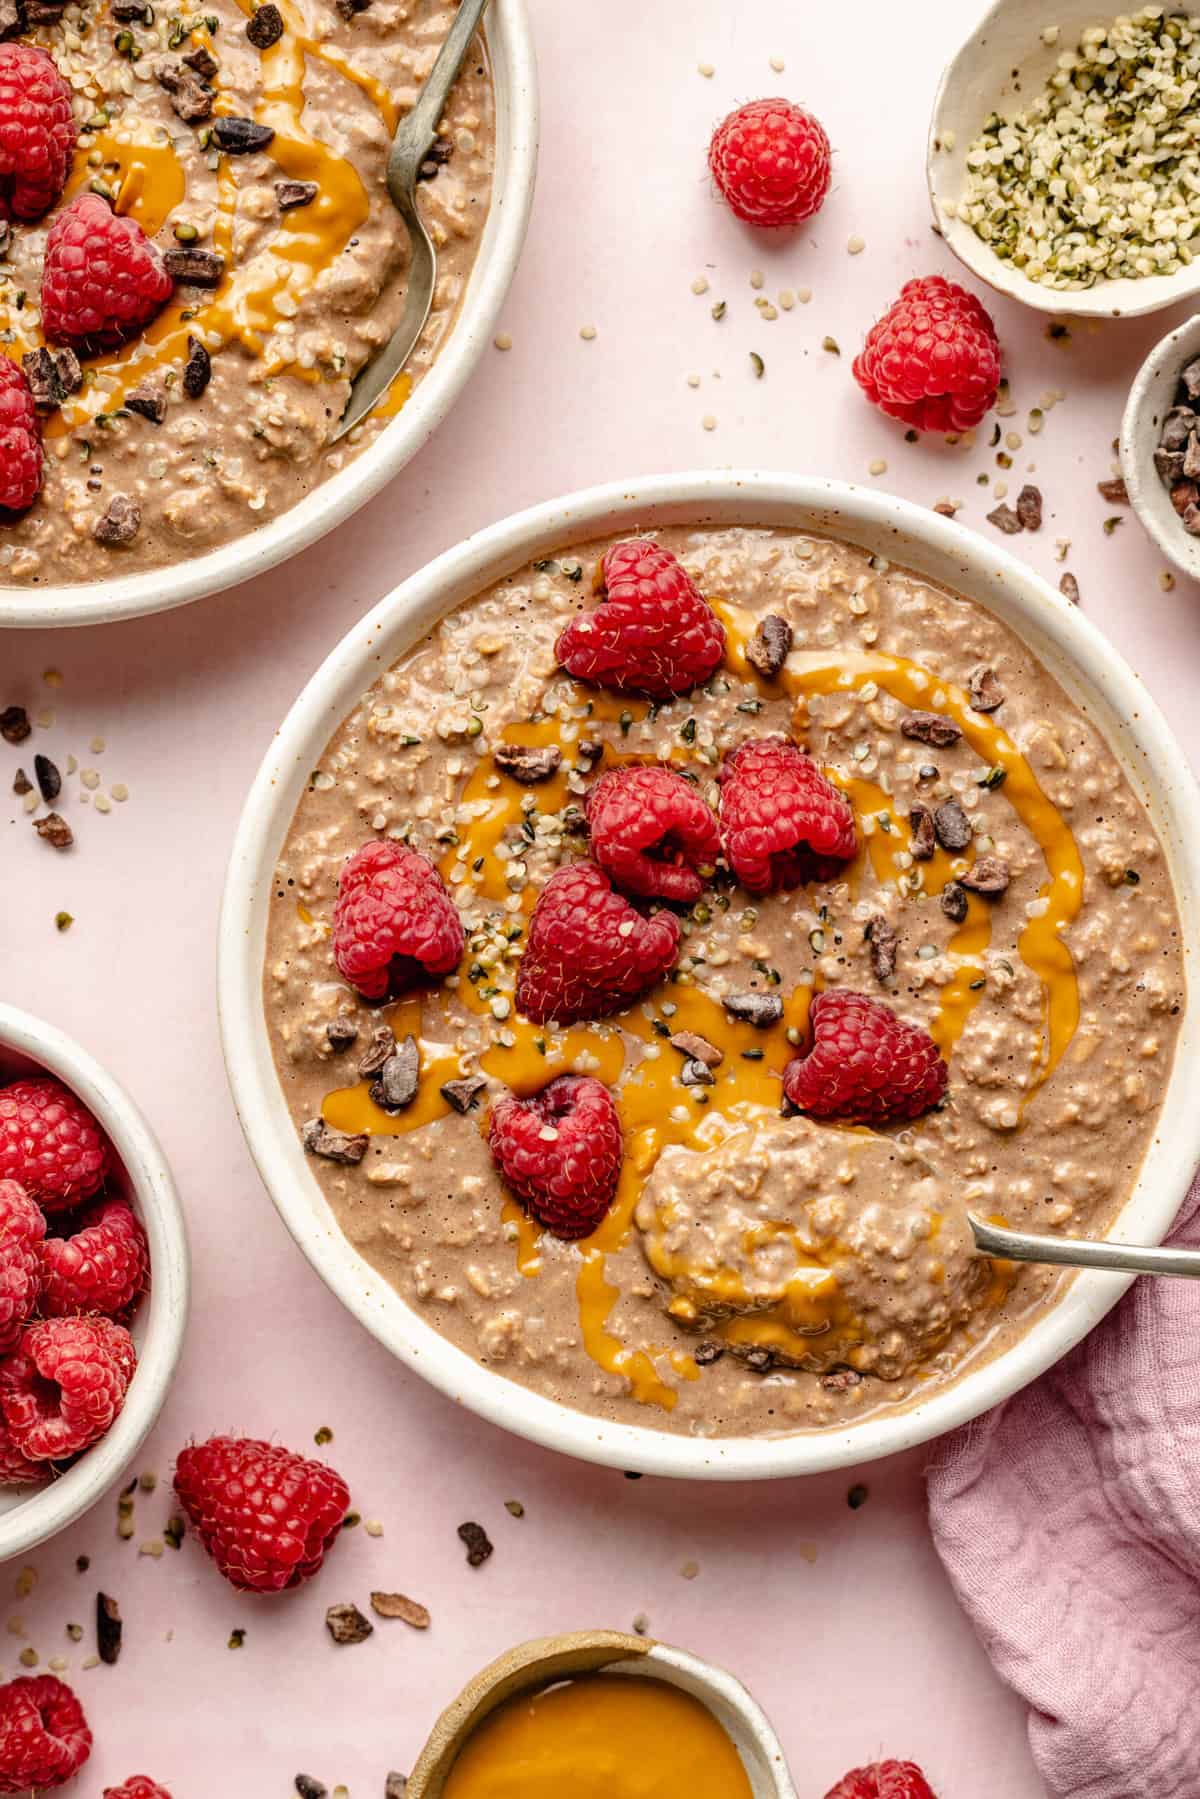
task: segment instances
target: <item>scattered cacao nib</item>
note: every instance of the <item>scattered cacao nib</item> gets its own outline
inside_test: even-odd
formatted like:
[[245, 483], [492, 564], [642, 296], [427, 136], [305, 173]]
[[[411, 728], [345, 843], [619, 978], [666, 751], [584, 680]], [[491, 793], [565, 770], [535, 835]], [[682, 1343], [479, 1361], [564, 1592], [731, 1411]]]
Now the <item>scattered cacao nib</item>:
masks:
[[373, 1031], [369, 1048], [358, 1064], [358, 1075], [365, 1079], [377, 1075], [396, 1052], [397, 1046], [394, 1034], [388, 1025], [377, 1025]]
[[1005, 534], [1013, 535], [1018, 534], [1024, 529], [1021, 519], [1016, 512], [1006, 504], [1000, 504], [986, 515], [987, 521]]
[[437, 137], [431, 145], [419, 167], [417, 177], [418, 181], [429, 181], [436, 177], [441, 167], [445, 166], [450, 160], [453, 148], [451, 141], [443, 137]]
[[322, 1783], [309, 1775], [301, 1773], [294, 1776], [294, 1787], [300, 1799], [328, 1799], [328, 1788]]
[[123, 1627], [119, 1606], [116, 1600], [103, 1592], [98, 1592], [96, 1602], [96, 1617], [97, 1649], [101, 1661], [107, 1665], [116, 1665], [122, 1648]]
[[688, 1058], [683, 1064], [680, 1074], [681, 1084], [686, 1087], [711, 1086], [715, 1084], [715, 1076], [711, 1067], [699, 1058]]
[[908, 815], [912, 834], [911, 853], [916, 861], [927, 861], [933, 858], [936, 846], [936, 840], [933, 816], [928, 807], [920, 805], [911, 808]]
[[669, 1038], [670, 1045], [687, 1058], [699, 1061], [711, 1069], [721, 1064], [723, 1057], [723, 1051], [698, 1033], [685, 1031], [676, 1033]]
[[161, 424], [166, 416], [167, 400], [165, 386], [148, 377], [126, 396], [124, 404], [127, 409], [156, 425]]
[[247, 21], [246, 36], [252, 45], [261, 50], [268, 49], [280, 40], [284, 31], [284, 21], [279, 8], [270, 0], [266, 0]]
[[12, 791], [19, 796], [23, 796], [33, 790], [33, 785], [24, 769], [19, 767], [13, 779]]
[[767, 1028], [780, 1021], [783, 1015], [783, 1002], [780, 995], [749, 991], [723, 995], [722, 1006], [733, 1019], [749, 1023], [759, 1028]]
[[165, 250], [163, 260], [168, 272], [176, 282], [206, 288], [214, 288], [219, 285], [225, 271], [225, 258], [220, 253], [192, 247]]
[[206, 347], [196, 338], [188, 336], [188, 358], [183, 371], [182, 383], [185, 394], [192, 399], [199, 398], [208, 386], [212, 371], [211, 357]]
[[67, 0], [25, 0], [25, 14], [27, 28], [40, 25], [53, 26], [60, 23]]
[[865, 936], [868, 943], [872, 970], [877, 980], [883, 985], [895, 975], [899, 941], [896, 931], [882, 914], [875, 914], [865, 925]]
[[972, 840], [972, 828], [963, 807], [957, 799], [949, 799], [941, 804], [934, 812], [934, 827], [937, 840], [946, 851], [956, 852], [966, 848]]
[[1185, 531], [1192, 535], [1200, 535], [1200, 504], [1192, 503], [1183, 514], [1183, 523]]
[[1185, 366], [1180, 375], [1180, 381], [1188, 397], [1193, 400], [1200, 399], [1200, 357]]
[[1129, 497], [1125, 480], [1121, 477], [1097, 482], [1097, 490], [1106, 501], [1113, 504], [1129, 504]]
[[82, 368], [74, 351], [68, 348], [60, 348], [52, 352], [60, 381], [68, 394], [74, 394], [80, 390], [83, 381]]
[[720, 1360], [726, 1350], [724, 1344], [717, 1340], [711, 1339], [705, 1339], [696, 1345], [692, 1352], [693, 1358], [697, 1365], [702, 1367], [711, 1365]]
[[863, 1377], [856, 1371], [847, 1367], [831, 1369], [820, 1377], [820, 1385], [823, 1390], [832, 1393], [843, 1393], [860, 1384]]
[[754, 1372], [762, 1374], [769, 1372], [773, 1368], [775, 1360], [774, 1353], [769, 1347], [755, 1347], [746, 1352], [742, 1358], [747, 1366]]
[[1007, 891], [1011, 878], [1009, 864], [997, 856], [987, 855], [979, 858], [968, 872], [960, 877], [959, 884], [969, 891], [990, 897], [997, 897]]
[[1189, 439], [1184, 455], [1182, 471], [1184, 477], [1189, 480], [1194, 481], [1200, 478], [1200, 437], [1195, 431]]
[[276, 136], [273, 128], [260, 124], [255, 121], [235, 116], [225, 116], [216, 118], [213, 125], [213, 136], [220, 149], [231, 155], [252, 154], [266, 149]]
[[336, 8], [341, 17], [348, 21], [352, 21], [355, 16], [369, 8], [372, 0], [336, 0]]
[[20, 35], [25, 28], [22, 7], [19, 0], [0, 0], [0, 41], [4, 41]]
[[353, 1603], [340, 1603], [328, 1607], [325, 1616], [326, 1627], [333, 1641], [340, 1645], [358, 1644], [373, 1634], [374, 1627]]
[[1022, 528], [1031, 531], [1040, 530], [1043, 519], [1043, 498], [1040, 490], [1035, 485], [1025, 484], [1018, 494], [1016, 505], [1016, 515]]
[[30, 736], [32, 729], [26, 708], [13, 704], [0, 711], [0, 737], [13, 746], [24, 741]]
[[473, 1568], [481, 1566], [493, 1553], [493, 1545], [482, 1527], [477, 1522], [469, 1521], [460, 1525], [457, 1529], [457, 1534], [467, 1548], [467, 1563]]
[[200, 123], [212, 117], [215, 95], [196, 74], [179, 61], [161, 63], [156, 72], [158, 82], [170, 96], [173, 110], [186, 123]]
[[869, 1496], [869, 1489], [865, 1484], [857, 1483], [847, 1491], [847, 1504], [851, 1510], [857, 1510], [867, 1503]]
[[141, 525], [141, 508], [130, 496], [119, 493], [113, 495], [105, 512], [97, 521], [93, 528], [93, 537], [96, 542], [109, 547], [122, 547], [134, 542]]
[[1160, 433], [1160, 445], [1164, 448], [1173, 451], [1182, 451], [1186, 448], [1190, 435], [1200, 424], [1200, 416], [1190, 408], [1176, 406], [1165, 415]]
[[1156, 470], [1164, 484], [1170, 486], [1183, 477], [1184, 452], [1166, 450], [1160, 447], [1154, 451], [1153, 458]]
[[341, 1013], [326, 1026], [326, 1035], [331, 1048], [339, 1052], [345, 1050], [357, 1040], [359, 1033], [359, 1027], [355, 1018], [347, 1013]]
[[466, 1114], [472, 1109], [478, 1096], [487, 1086], [486, 1078], [480, 1074], [450, 1081], [441, 1086], [440, 1092], [454, 1110], [460, 1114]]
[[39, 411], [50, 412], [61, 406], [67, 397], [67, 391], [63, 383], [56, 360], [50, 351], [43, 347], [22, 355], [22, 367], [35, 405]]
[[1169, 496], [1173, 507], [1180, 516], [1184, 515], [1200, 496], [1200, 490], [1195, 482], [1181, 479], [1170, 487]]
[[1080, 604], [1080, 591], [1077, 578], [1067, 570], [1060, 578], [1059, 585], [1059, 591], [1071, 603], [1076, 605]]
[[968, 910], [968, 896], [961, 884], [952, 880], [943, 888], [940, 898], [941, 909], [947, 918], [956, 923], [961, 923], [965, 920]]
[[61, 792], [62, 782], [60, 771], [54, 762], [44, 755], [36, 754], [34, 758], [34, 767], [35, 777], [42, 799], [48, 804], [52, 804], [58, 797]]
[[602, 758], [604, 749], [603, 743], [595, 740], [587, 739], [581, 739], [576, 745], [575, 753], [576, 761], [586, 772], [592, 764]]
[[384, 1799], [406, 1799], [408, 1787], [408, 1780], [406, 1776], [396, 1771], [391, 1771], [387, 1774], [385, 1782]]
[[562, 757], [561, 749], [555, 744], [542, 747], [517, 745], [501, 742], [494, 746], [493, 759], [499, 771], [522, 784], [529, 785], [538, 784], [551, 778], [559, 767]]
[[317, 197], [319, 190], [318, 183], [293, 180], [276, 182], [275, 191], [279, 210], [285, 212], [310, 205]]
[[372, 1590], [370, 1597], [371, 1608], [379, 1615], [387, 1619], [399, 1619], [417, 1630], [426, 1630], [431, 1622], [431, 1615], [427, 1607], [399, 1593]]
[[971, 671], [968, 684], [971, 703], [974, 710], [984, 713], [994, 712], [1003, 704], [1006, 696], [993, 668], [988, 665], [980, 664]]
[[110, 7], [111, 16], [116, 23], [131, 24], [138, 23], [148, 25], [153, 22], [147, 0], [112, 0]]
[[794, 634], [792, 625], [780, 615], [769, 614], [761, 619], [746, 648], [746, 658], [759, 674], [770, 680], [778, 675], [792, 647]]
[[935, 502], [932, 509], [936, 514], [950, 519], [954, 518], [959, 507], [955, 502], [948, 500], [940, 500]]
[[63, 850], [71, 847], [74, 842], [73, 831], [58, 812], [51, 812], [44, 817], [34, 821], [34, 827], [40, 837], [57, 850]]
[[390, 1113], [402, 1111], [416, 1099], [419, 1084], [420, 1056], [416, 1041], [411, 1036], [406, 1038], [384, 1065], [377, 1078], [370, 1086], [370, 1096], [375, 1103]]
[[963, 735], [961, 726], [954, 720], [942, 714], [924, 711], [917, 711], [907, 714], [901, 721], [901, 733], [906, 738], [940, 748], [950, 747], [959, 741]]
[[205, 44], [200, 44], [183, 55], [182, 61], [205, 82], [213, 82], [219, 71], [219, 63]]
[[342, 1164], [359, 1164], [369, 1148], [369, 1137], [366, 1133], [351, 1135], [331, 1129], [322, 1118], [315, 1118], [305, 1122], [301, 1132], [302, 1145], [308, 1153]]

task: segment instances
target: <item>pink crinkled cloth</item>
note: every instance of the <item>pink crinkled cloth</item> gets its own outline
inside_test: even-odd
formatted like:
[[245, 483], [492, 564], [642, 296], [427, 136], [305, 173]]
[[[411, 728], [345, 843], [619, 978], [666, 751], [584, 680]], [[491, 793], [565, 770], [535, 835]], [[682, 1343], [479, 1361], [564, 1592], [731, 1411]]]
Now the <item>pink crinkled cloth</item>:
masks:
[[[1066, 1799], [1200, 1799], [1200, 1286], [1186, 1279], [1143, 1278], [1078, 1348], [1027, 1390], [941, 1444], [928, 1476], [931, 1528], [946, 1570], [998, 1673], [1029, 1703], [1029, 1740], [1049, 1791]], [[1171, 1242], [1200, 1245], [1200, 1177], [1178, 1219]]]

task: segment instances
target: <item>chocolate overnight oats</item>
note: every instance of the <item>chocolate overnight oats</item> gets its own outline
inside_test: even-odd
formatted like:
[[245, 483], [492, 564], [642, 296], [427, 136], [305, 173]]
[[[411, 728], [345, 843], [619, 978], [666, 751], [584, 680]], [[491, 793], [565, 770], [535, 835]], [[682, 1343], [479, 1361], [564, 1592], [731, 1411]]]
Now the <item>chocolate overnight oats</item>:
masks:
[[968, 1209], [1015, 1227], [1100, 1233], [1128, 1196], [1156, 1127], [1185, 998], [1179, 920], [1161, 845], [1105, 741], [1020, 640], [977, 604], [842, 543], [777, 529], [665, 530], [655, 540], [587, 544], [519, 571], [456, 610], [377, 682], [330, 742], [300, 803], [276, 872], [263, 995], [280, 1080], [316, 1177], [349, 1240], [427, 1322], [490, 1369], [586, 1413], [700, 1435], [761, 1434], [836, 1423], [909, 1400], [1016, 1338], [1062, 1288], [1052, 1271], [987, 1262], [971, 1250]]
[[[384, 185], [391, 135], [428, 74], [455, 12], [448, 0], [213, 0], [198, 12], [137, 0], [1, 1], [0, 51], [0, 334], [10, 366], [0, 372], [0, 432], [11, 429], [41, 479], [0, 489], [0, 586], [88, 581], [195, 557], [281, 515], [378, 437], [430, 367], [454, 324], [489, 207], [494, 157], [494, 97], [482, 39], [468, 57], [421, 178], [419, 202], [440, 257], [432, 316], [407, 368], [370, 420], [333, 446], [353, 375], [390, 336], [403, 309], [409, 239]], [[26, 118], [27, 169], [11, 152], [14, 115]], [[4, 405], [23, 373], [30, 394], [20, 419]]]

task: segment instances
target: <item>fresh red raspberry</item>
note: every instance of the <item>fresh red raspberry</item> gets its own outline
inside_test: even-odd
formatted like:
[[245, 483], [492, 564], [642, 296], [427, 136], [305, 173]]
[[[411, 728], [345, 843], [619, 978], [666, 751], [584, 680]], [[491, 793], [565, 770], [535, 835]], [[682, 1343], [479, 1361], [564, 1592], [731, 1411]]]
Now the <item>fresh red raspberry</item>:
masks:
[[129, 1205], [121, 1199], [101, 1200], [78, 1217], [71, 1235], [49, 1237], [41, 1254], [45, 1277], [40, 1309], [46, 1316], [69, 1316], [76, 1313], [99, 1313], [115, 1318], [127, 1312], [148, 1284], [149, 1263], [145, 1232]]
[[172, 1799], [172, 1796], [166, 1788], [146, 1775], [133, 1775], [118, 1786], [107, 1787], [103, 1790], [102, 1799]]
[[22, 369], [8, 357], [0, 356], [0, 514], [22, 512], [31, 505], [41, 488], [43, 472], [40, 424], [30, 389]]
[[77, 141], [71, 92], [51, 57], [43, 50], [21, 42], [0, 43], [0, 220], [37, 220], [51, 208], [64, 188]]
[[0, 1090], [0, 1178], [17, 1180], [44, 1211], [53, 1212], [70, 1207], [92, 1196], [102, 1184], [111, 1166], [111, 1149], [106, 1136], [88, 1108], [62, 1083], [46, 1075], [16, 1081]]
[[591, 1077], [561, 1075], [530, 1099], [504, 1098], [493, 1107], [489, 1127], [489, 1147], [502, 1177], [537, 1223], [561, 1239], [574, 1240], [588, 1236], [601, 1224], [615, 1196], [622, 1164], [622, 1133], [617, 1108], [607, 1088]]
[[749, 891], [757, 894], [835, 877], [856, 852], [854, 813], [847, 799], [797, 746], [779, 735], [744, 742], [726, 757], [718, 777], [721, 787], [721, 832], [727, 860], [738, 880]]
[[341, 1529], [351, 1499], [344, 1480], [329, 1466], [265, 1441], [218, 1436], [184, 1449], [177, 1459], [174, 1488], [186, 1513], [221, 1573], [239, 1590], [272, 1593], [297, 1586], [317, 1572]]
[[452, 972], [463, 954], [465, 938], [461, 920], [437, 868], [424, 856], [404, 845], [373, 839], [351, 855], [342, 869], [333, 918], [333, 955], [340, 974], [368, 1001], [385, 1001]]
[[136, 1351], [126, 1328], [98, 1315], [35, 1321], [24, 1329], [15, 1351], [0, 1364], [0, 1406], [15, 1448], [32, 1460], [58, 1461], [84, 1450], [105, 1434], [121, 1411], [136, 1364]]
[[732, 112], [715, 130], [709, 148], [709, 167], [718, 188], [736, 216], [748, 224], [764, 227], [795, 227], [818, 212], [828, 193], [831, 177], [831, 147], [824, 128], [809, 111], [782, 97], [753, 101]]
[[920, 1769], [914, 1763], [889, 1760], [852, 1770], [826, 1795], [826, 1799], [937, 1799]]
[[526, 947], [520, 962], [516, 991], [517, 1009], [532, 1022], [565, 1024], [600, 1017], [624, 1007], [654, 986], [672, 967], [678, 954], [680, 935], [678, 919], [663, 911], [646, 918], [612, 888], [608, 876], [591, 862], [580, 862], [557, 870], [540, 893], [530, 921]]
[[46, 1231], [46, 1221], [41, 1211], [18, 1182], [0, 1179], [0, 1356], [14, 1349], [26, 1321], [33, 1312], [43, 1282], [43, 1242]]
[[860, 992], [827, 990], [814, 999], [810, 1012], [811, 1044], [805, 1054], [788, 1062], [783, 1075], [784, 1094], [794, 1107], [812, 1117], [878, 1125], [914, 1119], [941, 1103], [946, 1091], [949, 1070], [932, 1038], [923, 1030], [907, 1023], [888, 1007]]
[[618, 767], [603, 776], [588, 795], [587, 812], [593, 858], [619, 888], [636, 895], [689, 905], [700, 897], [705, 881], [698, 869], [715, 864], [721, 849], [716, 817], [692, 784], [681, 775], [662, 765]]
[[909, 280], [898, 299], [870, 330], [852, 370], [865, 395], [885, 413], [924, 432], [962, 432], [979, 424], [996, 401], [1000, 376], [1000, 348], [993, 320], [977, 298], [962, 287], [937, 276]]
[[45, 1462], [34, 1462], [20, 1452], [13, 1441], [6, 1425], [0, 1415], [0, 1488], [19, 1487], [42, 1483], [50, 1479], [53, 1471]]
[[74, 1776], [88, 1760], [92, 1745], [92, 1734], [78, 1698], [69, 1686], [52, 1675], [16, 1678], [0, 1687], [0, 1794], [25, 1794], [31, 1789], [56, 1788]]
[[43, 270], [41, 296], [43, 327], [47, 339], [87, 354], [119, 348], [152, 320], [172, 294], [174, 284], [156, 244], [148, 238], [134, 219], [116, 215], [100, 196], [84, 192], [57, 216], [48, 234]]
[[687, 692], [706, 681], [723, 659], [725, 630], [675, 555], [652, 540], [636, 539], [614, 544], [604, 555], [596, 583], [602, 604], [570, 621], [554, 646], [558, 661], [571, 675], [617, 691], [634, 691], [661, 699]]

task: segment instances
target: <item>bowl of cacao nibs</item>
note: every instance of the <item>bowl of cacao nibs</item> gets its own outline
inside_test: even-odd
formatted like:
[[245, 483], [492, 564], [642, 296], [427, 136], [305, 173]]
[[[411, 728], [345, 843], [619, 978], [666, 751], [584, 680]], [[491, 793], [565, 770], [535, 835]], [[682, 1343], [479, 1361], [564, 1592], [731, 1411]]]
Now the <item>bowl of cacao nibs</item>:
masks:
[[116, 1482], [132, 1462], [159, 1414], [179, 1358], [188, 1311], [188, 1249], [182, 1210], [169, 1167], [154, 1136], [128, 1096], [87, 1052], [54, 1027], [9, 1005], [0, 1004], [0, 1561], [27, 1552], [77, 1519]]
[[1191, 579], [1200, 579], [1200, 318], [1200, 314], [1170, 332], [1151, 350], [1133, 382], [1123, 416], [1120, 440], [1120, 457], [1129, 498], [1139, 520], [1169, 561]]

